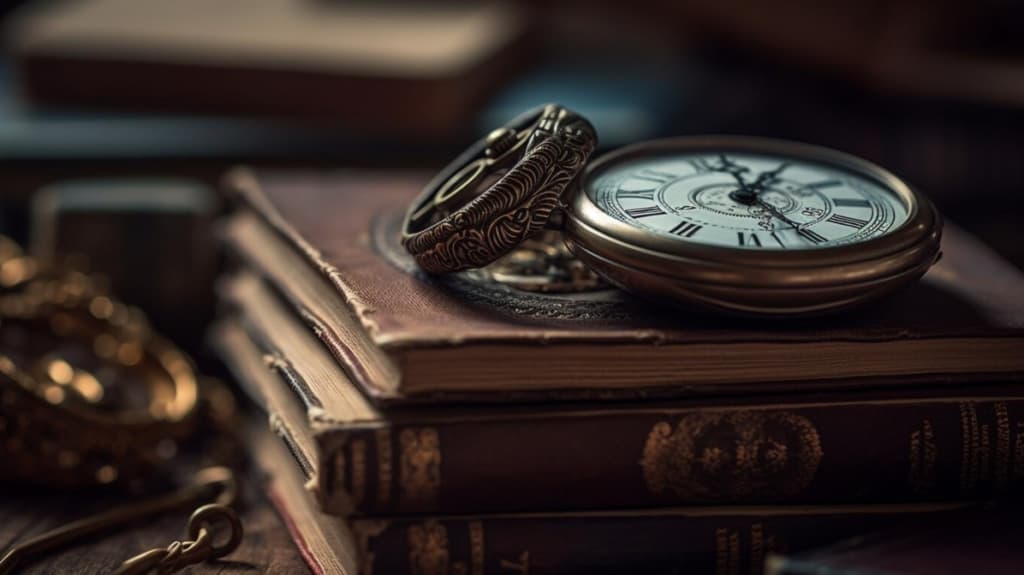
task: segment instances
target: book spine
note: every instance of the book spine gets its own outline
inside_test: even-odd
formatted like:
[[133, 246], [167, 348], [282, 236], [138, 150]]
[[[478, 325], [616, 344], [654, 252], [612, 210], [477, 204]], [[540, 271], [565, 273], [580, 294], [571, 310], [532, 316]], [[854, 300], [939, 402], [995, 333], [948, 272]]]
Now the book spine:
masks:
[[789, 514], [667, 513], [576, 514], [539, 516], [490, 516], [353, 521], [352, 528], [359, 544], [364, 574], [396, 574], [427, 575], [459, 573], [469, 575], [496, 574], [633, 573], [761, 574], [768, 553], [795, 552], [888, 526], [934, 516], [939, 511], [905, 510], [899, 513], [883, 510], [825, 508], [817, 511], [806, 509]]
[[907, 401], [775, 406], [539, 413], [524, 411], [515, 416], [410, 420], [372, 427], [338, 428], [318, 434], [320, 458], [318, 491], [328, 512], [372, 515], [633, 508], [722, 503], [765, 504], [784, 501], [788, 504], [924, 501], [987, 498], [1024, 484], [1024, 399], [998, 400], [987, 398], [940, 401]]

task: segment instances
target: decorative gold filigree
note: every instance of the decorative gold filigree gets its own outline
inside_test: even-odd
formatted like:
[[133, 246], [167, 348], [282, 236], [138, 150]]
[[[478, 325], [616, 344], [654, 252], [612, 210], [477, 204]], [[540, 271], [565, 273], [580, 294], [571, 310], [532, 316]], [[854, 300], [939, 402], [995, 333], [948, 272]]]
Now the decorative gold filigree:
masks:
[[436, 507], [441, 483], [440, 471], [441, 459], [440, 443], [437, 431], [432, 428], [407, 428], [400, 433], [401, 455], [400, 483], [401, 491], [401, 507], [422, 510]]
[[471, 571], [471, 575], [483, 575], [484, 571], [484, 530], [481, 521], [470, 521], [468, 525], [469, 527], [471, 550], [470, 557]]
[[751, 410], [734, 412], [701, 412], [684, 415], [674, 427], [668, 422], [657, 422], [648, 435], [641, 463], [646, 486], [654, 493], [670, 492], [689, 502], [722, 500], [740, 497], [764, 499], [777, 499], [798, 494], [813, 480], [822, 456], [820, 440], [814, 425], [806, 418], [792, 412]]
[[354, 440], [351, 445], [351, 459], [352, 463], [351, 468], [351, 494], [353, 505], [357, 506], [361, 505], [365, 497], [366, 487], [366, 442], [363, 440]]
[[[42, 263], [23, 253], [13, 241], [0, 236], [0, 357], [0, 461], [0, 478], [67, 487], [132, 482], [149, 476], [175, 452], [175, 442], [186, 438], [196, 430], [202, 388], [187, 355], [153, 331], [140, 311], [118, 301], [97, 277], [54, 264]], [[143, 390], [128, 389], [136, 384]]]
[[910, 436], [910, 468], [908, 478], [908, 483], [914, 493], [920, 496], [928, 494], [935, 487], [935, 468], [937, 451], [933, 426], [930, 420], [923, 418], [919, 429], [914, 430]]
[[435, 520], [429, 520], [423, 523], [410, 526], [407, 533], [409, 546], [409, 560], [410, 572], [414, 575], [448, 575], [450, 559], [448, 547], [448, 538], [446, 528]]
[[376, 496], [378, 505], [383, 507], [390, 504], [392, 484], [392, 452], [391, 435], [388, 428], [381, 428], [375, 431], [375, 438], [377, 465], [377, 483]]

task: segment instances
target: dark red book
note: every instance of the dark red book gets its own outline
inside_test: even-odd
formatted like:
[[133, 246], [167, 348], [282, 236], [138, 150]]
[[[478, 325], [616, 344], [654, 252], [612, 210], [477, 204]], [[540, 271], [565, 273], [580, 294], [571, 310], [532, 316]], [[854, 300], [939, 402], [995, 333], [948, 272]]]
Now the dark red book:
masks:
[[316, 574], [426, 574], [529, 573], [535, 575], [578, 573], [762, 573], [766, 557], [773, 552], [796, 552], [846, 537], [922, 518], [932, 521], [964, 513], [970, 506], [953, 504], [685, 508], [557, 513], [479, 514], [456, 516], [411, 516], [347, 521], [322, 513], [303, 487], [308, 480], [286, 445], [265, 430], [256, 430], [251, 439], [253, 458], [265, 477], [268, 493], [307, 563]]
[[308, 487], [326, 512], [341, 515], [378, 515], [638, 508], [702, 504], [770, 504], [867, 503], [979, 499], [1024, 486], [1024, 391], [1019, 388], [976, 388], [904, 394], [874, 392], [870, 395], [727, 398], [694, 402], [554, 404], [544, 405], [436, 406], [380, 410], [365, 398], [318, 341], [260, 279], [243, 274], [221, 286], [224, 299], [240, 312], [216, 331], [217, 349], [240, 381], [267, 408], [273, 429], [288, 444], [308, 475]]

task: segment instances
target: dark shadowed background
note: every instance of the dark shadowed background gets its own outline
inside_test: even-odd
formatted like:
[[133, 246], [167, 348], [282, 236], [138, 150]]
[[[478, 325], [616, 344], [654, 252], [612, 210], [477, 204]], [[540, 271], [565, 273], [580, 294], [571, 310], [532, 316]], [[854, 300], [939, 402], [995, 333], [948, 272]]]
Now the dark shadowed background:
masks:
[[948, 218], [981, 237], [1019, 266], [1024, 265], [1024, 249], [1018, 230], [1024, 204], [1024, 38], [1015, 27], [1024, 17], [1022, 4], [1001, 0], [958, 3], [784, 0], [767, 3], [750, 0], [522, 3], [422, 2], [347, 2], [332, 0], [49, 0], [3, 3], [5, 57], [0, 72], [0, 229], [21, 240], [29, 238], [29, 196], [43, 185], [65, 178], [189, 176], [211, 184], [231, 164], [437, 169], [466, 144], [522, 110], [546, 101], [557, 101], [587, 114], [598, 128], [604, 150], [653, 137], [702, 133], [753, 134], [801, 140], [855, 153], [888, 168], [929, 194]]

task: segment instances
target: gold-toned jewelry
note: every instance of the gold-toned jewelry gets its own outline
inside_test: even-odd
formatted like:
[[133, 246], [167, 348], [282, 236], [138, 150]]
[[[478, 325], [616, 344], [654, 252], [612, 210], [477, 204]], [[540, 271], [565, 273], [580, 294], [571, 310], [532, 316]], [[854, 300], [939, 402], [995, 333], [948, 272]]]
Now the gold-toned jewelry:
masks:
[[409, 211], [403, 227], [402, 243], [423, 270], [433, 273], [445, 273], [485, 266], [513, 249], [544, 226], [559, 203], [563, 192], [580, 171], [596, 145], [596, 132], [584, 118], [566, 108], [551, 104], [525, 114], [478, 142], [448, 166], [428, 185]]
[[[198, 379], [186, 355], [151, 331], [141, 313], [121, 303], [106, 293], [100, 282], [78, 272], [41, 266], [6, 239], [0, 241], [0, 437], [0, 454], [6, 459], [0, 477], [50, 485], [73, 486], [130, 482], [142, 478], [170, 458], [194, 427], [199, 396]], [[123, 381], [120, 389], [110, 386], [111, 381]]]

